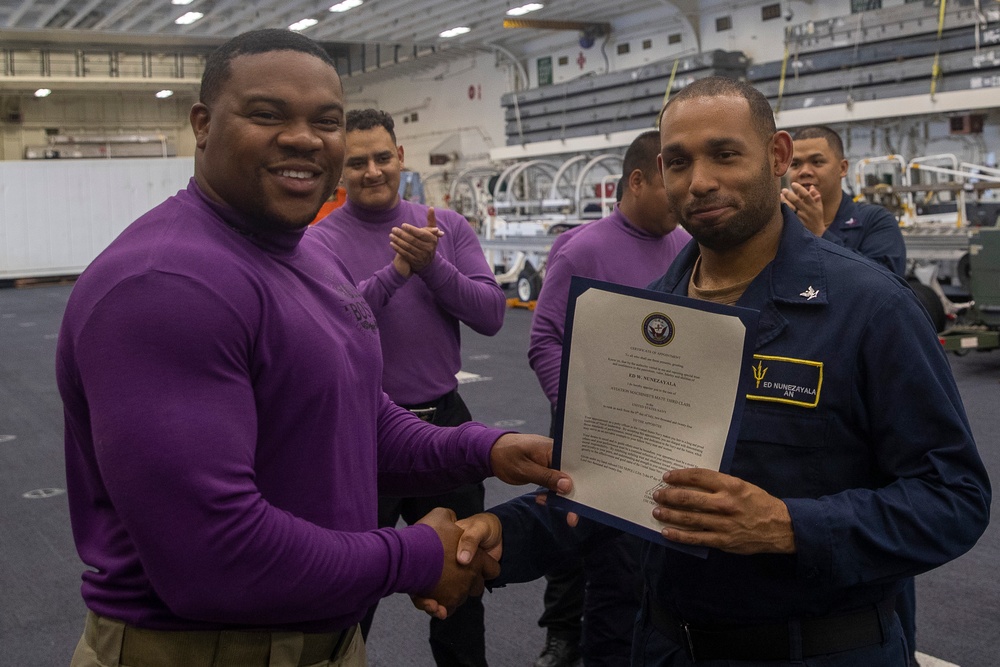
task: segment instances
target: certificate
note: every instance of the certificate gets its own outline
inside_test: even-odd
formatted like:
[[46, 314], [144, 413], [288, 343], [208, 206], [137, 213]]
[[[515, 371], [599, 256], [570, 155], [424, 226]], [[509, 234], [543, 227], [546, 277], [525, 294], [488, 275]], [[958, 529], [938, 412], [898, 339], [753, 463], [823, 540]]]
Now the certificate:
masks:
[[747, 388], [749, 363], [756, 331], [757, 311], [574, 277], [571, 284], [556, 423], [555, 465], [572, 476], [574, 491], [562, 497], [571, 510], [657, 543], [680, 547], [659, 535], [663, 525], [652, 517], [653, 492], [662, 486], [662, 473], [675, 469], [698, 467], [727, 472], [732, 456]]

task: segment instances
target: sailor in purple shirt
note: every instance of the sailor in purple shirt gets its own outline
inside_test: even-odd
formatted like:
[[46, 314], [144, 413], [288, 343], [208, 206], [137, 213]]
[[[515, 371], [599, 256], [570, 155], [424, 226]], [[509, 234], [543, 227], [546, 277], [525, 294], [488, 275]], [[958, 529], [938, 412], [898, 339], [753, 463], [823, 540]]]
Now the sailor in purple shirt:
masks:
[[[456, 374], [461, 368], [460, 323], [483, 335], [493, 335], [501, 328], [506, 302], [470, 225], [462, 216], [449, 210], [437, 210], [399, 198], [404, 147], [397, 145], [392, 116], [375, 108], [348, 112], [344, 181], [347, 201], [308, 232], [344, 260], [375, 316], [380, 332], [383, 357], [382, 385], [391, 399], [425, 420], [441, 426], [456, 426], [472, 419], [458, 392]], [[437, 665], [485, 666], [484, 610], [480, 599], [473, 597], [446, 620], [430, 619], [430, 643]], [[482, 483], [471, 483], [437, 496], [388, 494], [379, 498], [379, 526], [395, 526], [400, 516], [410, 525], [436, 506], [454, 509], [459, 519], [483, 511], [484, 493]], [[375, 609], [361, 625], [366, 635]]]
[[[638, 136], [627, 149], [623, 162], [622, 199], [610, 216], [575, 228], [560, 235], [553, 244], [532, 323], [529, 361], [554, 409], [557, 400], [570, 278], [578, 276], [643, 288], [664, 274], [677, 253], [692, 239], [669, 210], [665, 189], [656, 166], [660, 148], [659, 133], [651, 130]], [[632, 622], [638, 610], [642, 583], [632, 544], [621, 537], [605, 549], [596, 550], [584, 559], [548, 573], [544, 612], [538, 623], [547, 630], [547, 641], [536, 667], [558, 667], [573, 664], [582, 645], [584, 665], [626, 665], [630, 654]]]
[[71, 666], [212, 664], [227, 667], [366, 664], [358, 621], [379, 598], [397, 592], [448, 599], [449, 612], [496, 570], [487, 558], [460, 565], [453, 555], [460, 532], [450, 511], [439, 509], [408, 529], [378, 529], [376, 522], [376, 493], [417, 493], [477, 481], [491, 474], [516, 484], [561, 478], [547, 469], [548, 439], [508, 434], [473, 423], [450, 429], [433, 427], [393, 404], [381, 387], [381, 353], [376, 320], [343, 263], [304, 231], [340, 178], [344, 148], [342, 87], [328, 54], [314, 41], [287, 30], [262, 30], [235, 37], [209, 56], [191, 120], [196, 139], [195, 174], [187, 188], [132, 223], [80, 276], [67, 306], [57, 350], [57, 381], [64, 404], [68, 496], [74, 538], [84, 565], [82, 593], [90, 613]]

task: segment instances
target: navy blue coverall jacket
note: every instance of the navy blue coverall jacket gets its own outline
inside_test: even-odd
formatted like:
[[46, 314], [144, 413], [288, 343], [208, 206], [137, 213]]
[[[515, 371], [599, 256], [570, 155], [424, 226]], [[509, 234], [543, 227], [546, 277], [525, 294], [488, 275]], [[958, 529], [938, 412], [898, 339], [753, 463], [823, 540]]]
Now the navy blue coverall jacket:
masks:
[[833, 221], [821, 237], [826, 240], [854, 251], [884, 266], [901, 277], [905, 277], [906, 267], [906, 254], [904, 242], [897, 219], [886, 209], [877, 205], [855, 202], [847, 192], [843, 192], [841, 201]]
[[[926, 314], [902, 279], [856, 254], [812, 235], [784, 205], [784, 225], [777, 255], [753, 281], [736, 305], [761, 311], [752, 365], [755, 382], [744, 411], [730, 473], [785, 501], [793, 524], [797, 554], [736, 555], [712, 549], [705, 559], [650, 543], [644, 567], [648, 600], [689, 623], [751, 625], [838, 614], [874, 605], [897, 593], [902, 579], [932, 569], [970, 550], [987, 526], [991, 492], [948, 361]], [[493, 509], [503, 524], [504, 548], [500, 583], [529, 580], [540, 576], [568, 533], [557, 518], [525, 496]], [[685, 296], [699, 247], [692, 241], [651, 288]]]

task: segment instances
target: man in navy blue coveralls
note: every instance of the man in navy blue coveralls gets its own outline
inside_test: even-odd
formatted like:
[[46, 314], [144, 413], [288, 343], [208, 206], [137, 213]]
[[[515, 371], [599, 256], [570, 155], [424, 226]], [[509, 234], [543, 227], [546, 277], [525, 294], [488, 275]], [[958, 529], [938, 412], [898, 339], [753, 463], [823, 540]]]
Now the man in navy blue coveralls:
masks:
[[[847, 175], [848, 165], [840, 135], [827, 126], [817, 125], [797, 129], [793, 135], [793, 156], [788, 172], [790, 183], [788, 188], [782, 189], [782, 201], [792, 208], [805, 227], [817, 235], [879, 263], [905, 279], [906, 265], [905, 244], [896, 218], [884, 207], [855, 201], [842, 188], [842, 180]], [[914, 578], [907, 578], [898, 597], [896, 608], [909, 649], [911, 667], [919, 667], [915, 656], [916, 612], [916, 594]]]
[[[633, 641], [633, 665], [647, 667], [727, 666], [735, 660], [743, 667], [802, 665], [813, 667], [906, 666], [907, 651], [893, 606], [903, 580], [938, 566], [970, 550], [987, 526], [991, 491], [950, 368], [926, 314], [905, 283], [889, 271], [808, 231], [779, 198], [779, 181], [792, 158], [790, 135], [776, 131], [768, 100], [744, 82], [714, 77], [696, 80], [667, 103], [661, 125], [661, 169], [670, 202], [693, 238], [653, 289], [759, 310], [760, 314], [752, 365], [743, 371], [754, 374], [729, 474], [700, 469], [673, 470], [662, 477], [669, 486], [655, 493], [654, 516], [668, 526], [661, 532], [668, 541], [710, 547], [705, 559], [666, 547], [647, 545], [643, 565], [646, 593]], [[538, 578], [568, 540], [598, 543], [604, 529], [584, 520], [573, 530], [556, 514], [525, 495], [468, 520], [459, 552], [482, 548], [502, 557], [499, 584]]]
[[788, 171], [790, 186], [781, 191], [781, 200], [790, 207], [806, 228], [816, 235], [877, 262], [901, 277], [905, 277], [906, 257], [904, 241], [896, 218], [886, 209], [877, 205], [855, 202], [850, 195], [842, 190], [842, 179], [847, 175], [848, 163], [845, 157], [842, 140], [836, 132], [825, 126], [811, 126], [796, 130], [793, 136], [793, 155]]

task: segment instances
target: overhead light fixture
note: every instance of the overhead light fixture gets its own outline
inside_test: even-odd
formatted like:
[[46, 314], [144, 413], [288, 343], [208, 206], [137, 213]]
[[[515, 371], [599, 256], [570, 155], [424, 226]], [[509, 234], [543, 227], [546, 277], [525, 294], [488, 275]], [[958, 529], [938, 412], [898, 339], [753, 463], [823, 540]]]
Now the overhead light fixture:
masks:
[[338, 13], [347, 11], [362, 5], [364, 0], [342, 0], [342, 1], [330, 7], [328, 11]]
[[444, 31], [439, 34], [440, 37], [445, 38], [449, 38], [464, 34], [470, 32], [471, 28], [464, 26], [456, 27]]
[[46, 88], [40, 88], [35, 91], [34, 94], [35, 97], [42, 98], [46, 97], [50, 95], [52, 91]]
[[545, 6], [541, 3], [530, 3], [510, 9], [505, 13], [510, 16], [519, 16], [542, 9]]
[[172, 90], [165, 89], [157, 92], [155, 96], [160, 99], [165, 99], [170, 97], [174, 94]]
[[176, 5], [185, 5], [192, 4], [190, 3], [194, 0], [171, 0], [171, 4]]
[[313, 26], [317, 24], [319, 20], [312, 18], [305, 18], [290, 25], [288, 30], [295, 31], [301, 31]]
[[192, 24], [202, 18], [204, 14], [200, 12], [188, 12], [175, 20], [175, 23], [179, 25], [187, 25]]

